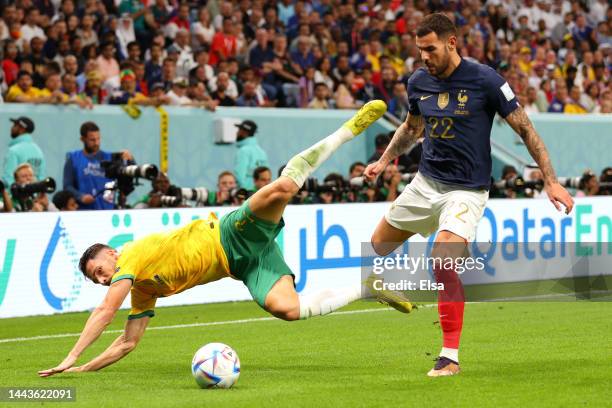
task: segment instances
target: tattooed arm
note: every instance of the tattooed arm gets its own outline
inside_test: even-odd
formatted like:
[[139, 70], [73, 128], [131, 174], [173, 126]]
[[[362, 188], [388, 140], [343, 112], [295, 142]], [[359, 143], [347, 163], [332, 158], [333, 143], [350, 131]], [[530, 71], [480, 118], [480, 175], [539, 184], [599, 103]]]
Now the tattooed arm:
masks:
[[560, 204], [564, 204], [566, 215], [573, 209], [573, 200], [569, 193], [558, 183], [555, 173], [546, 148], [541, 138], [536, 131], [523, 108], [520, 106], [505, 118], [507, 122], [519, 135], [524, 142], [530, 154], [538, 165], [544, 176], [544, 187], [549, 199], [558, 210], [561, 210]]
[[379, 176], [389, 163], [408, 149], [420, 136], [424, 129], [424, 121], [422, 116], [408, 114], [406, 121], [399, 126], [395, 132], [392, 140], [379, 160], [367, 166], [364, 175], [369, 179], [374, 179]]

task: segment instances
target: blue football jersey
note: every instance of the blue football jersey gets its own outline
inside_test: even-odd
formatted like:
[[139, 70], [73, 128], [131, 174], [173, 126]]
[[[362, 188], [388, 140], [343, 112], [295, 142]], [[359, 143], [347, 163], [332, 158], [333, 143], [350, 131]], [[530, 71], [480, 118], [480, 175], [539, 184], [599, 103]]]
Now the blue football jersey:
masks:
[[462, 59], [459, 65], [448, 78], [441, 79], [429, 74], [425, 68], [418, 68], [408, 80], [407, 87], [410, 115], [422, 115], [425, 123], [425, 137], [419, 171], [423, 174], [441, 183], [457, 185], [474, 189], [489, 189], [492, 164], [491, 156], [490, 135], [494, 117], [497, 111], [504, 118], [518, 107], [518, 102], [511, 88], [504, 78], [488, 66]]

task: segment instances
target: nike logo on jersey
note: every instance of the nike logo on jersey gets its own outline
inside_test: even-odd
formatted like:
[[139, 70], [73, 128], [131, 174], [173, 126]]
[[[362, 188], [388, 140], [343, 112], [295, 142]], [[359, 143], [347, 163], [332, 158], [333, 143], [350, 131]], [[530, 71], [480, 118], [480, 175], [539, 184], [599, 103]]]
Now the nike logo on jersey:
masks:
[[433, 96], [434, 95], [422, 95], [420, 98], [420, 100], [425, 100]]

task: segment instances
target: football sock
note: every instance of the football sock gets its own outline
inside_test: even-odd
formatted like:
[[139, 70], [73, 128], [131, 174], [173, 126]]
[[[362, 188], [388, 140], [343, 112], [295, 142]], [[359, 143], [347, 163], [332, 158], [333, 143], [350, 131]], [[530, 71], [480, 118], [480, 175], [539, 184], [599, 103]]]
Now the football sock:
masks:
[[314, 145], [291, 158], [286, 166], [282, 171], [281, 175], [289, 178], [295, 182], [300, 189], [308, 177], [314, 171], [325, 161], [344, 143], [355, 137], [351, 131], [345, 127], [341, 127], [336, 131]]
[[[451, 268], [438, 267], [434, 269], [436, 281], [444, 284], [444, 290], [438, 291], [438, 307], [439, 319], [443, 334], [443, 349], [458, 350], [463, 321], [464, 309], [464, 293], [462, 284], [458, 274]], [[445, 354], [439, 354], [458, 362], [458, 352], [452, 356]], [[447, 353], [452, 354], [452, 352]]]
[[316, 293], [309, 295], [300, 296], [300, 319], [307, 319], [314, 316], [320, 316], [328, 314], [352, 302], [361, 298], [361, 286], [338, 289], [326, 289]]
[[441, 357], [445, 357], [457, 363], [459, 363], [458, 353], [458, 349], [454, 348], [452, 348], [442, 347], [442, 349], [439, 355]]

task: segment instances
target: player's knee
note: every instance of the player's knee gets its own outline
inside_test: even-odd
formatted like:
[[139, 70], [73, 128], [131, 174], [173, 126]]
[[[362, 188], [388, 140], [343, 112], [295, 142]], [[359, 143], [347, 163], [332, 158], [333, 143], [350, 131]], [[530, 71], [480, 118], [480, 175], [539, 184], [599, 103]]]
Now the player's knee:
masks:
[[276, 317], [283, 320], [290, 321], [299, 320], [300, 316], [299, 308], [299, 304], [293, 305], [286, 304], [284, 305], [275, 305], [267, 310]]
[[392, 252], [397, 246], [392, 243], [387, 242], [379, 237], [374, 233], [371, 238], [371, 244], [374, 251], [378, 256], [385, 256]]
[[299, 320], [300, 316], [299, 302], [299, 298], [295, 295], [295, 299], [289, 299], [285, 298], [281, 299], [267, 299], [265, 309], [270, 313], [276, 317], [280, 319], [288, 321]]
[[285, 199], [287, 200], [294, 196], [299, 190], [299, 188], [294, 181], [286, 177], [281, 177], [273, 183], [273, 190], [272, 194], [277, 196], [280, 199]]

